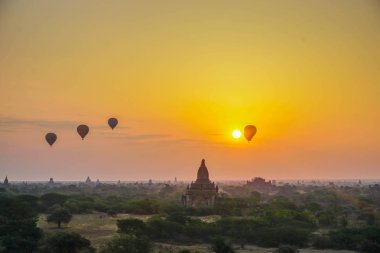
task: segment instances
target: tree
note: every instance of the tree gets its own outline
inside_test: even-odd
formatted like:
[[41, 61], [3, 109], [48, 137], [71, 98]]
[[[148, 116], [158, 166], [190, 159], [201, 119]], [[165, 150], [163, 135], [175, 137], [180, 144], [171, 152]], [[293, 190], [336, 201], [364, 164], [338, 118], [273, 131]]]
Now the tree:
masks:
[[120, 233], [131, 234], [140, 235], [146, 228], [146, 227], [145, 223], [141, 220], [137, 219], [131, 219], [133, 218], [129, 219], [117, 220], [117, 225], [119, 234]]
[[56, 193], [46, 193], [40, 197], [41, 204], [45, 209], [45, 210], [54, 205], [58, 205], [63, 206], [63, 205], [66, 201], [68, 198], [68, 196]]
[[91, 245], [90, 241], [78, 234], [73, 232], [67, 233], [62, 232], [58, 232], [48, 237], [41, 248], [40, 252], [43, 253], [94, 253], [95, 249]]
[[37, 218], [35, 214], [28, 204], [13, 196], [4, 196], [0, 195], [0, 252], [7, 253], [16, 253], [33, 252], [37, 249], [38, 243], [42, 235], [41, 229], [37, 228]]
[[126, 253], [124, 252], [133, 253], [151, 253], [153, 250], [153, 245], [150, 240], [142, 236], [136, 237], [135, 235], [127, 234], [120, 234], [103, 246], [101, 248], [100, 253]]
[[57, 224], [58, 228], [61, 228], [61, 224], [64, 223], [66, 224], [70, 222], [72, 217], [71, 213], [67, 210], [63, 208], [55, 208], [57, 209], [53, 210], [51, 214], [47, 216], [47, 222], [50, 223], [52, 222]]
[[380, 244], [372, 241], [366, 240], [361, 244], [360, 250], [361, 252], [370, 253], [376, 253], [380, 252]]

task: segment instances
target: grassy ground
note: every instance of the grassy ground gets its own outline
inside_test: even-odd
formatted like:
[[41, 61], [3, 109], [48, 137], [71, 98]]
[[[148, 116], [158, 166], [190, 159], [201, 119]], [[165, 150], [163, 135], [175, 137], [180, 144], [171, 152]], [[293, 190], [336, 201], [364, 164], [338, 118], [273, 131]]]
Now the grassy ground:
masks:
[[[90, 214], [74, 215], [70, 223], [59, 230], [55, 224], [48, 224], [46, 221], [46, 215], [40, 215], [39, 217], [38, 226], [43, 229], [47, 233], [54, 233], [59, 231], [72, 232], [77, 232], [91, 241], [93, 246], [97, 248], [116, 234], [117, 229], [116, 222], [118, 219], [133, 218], [144, 220], [148, 219], [151, 215], [140, 215], [120, 214], [116, 217], [111, 217], [101, 213], [94, 214]], [[192, 246], [180, 245], [158, 244], [157, 243], [156, 252], [171, 252], [175, 253], [180, 249], [188, 249], [194, 252], [209, 252], [209, 245], [205, 244], [191, 245]], [[272, 253], [275, 249], [266, 248], [262, 248], [250, 245], [246, 245], [245, 249], [236, 248], [237, 253]], [[300, 253], [353, 253], [353, 251], [348, 251], [344, 250], [340, 251], [336, 250], [316, 250], [307, 248], [300, 250]], [[215, 216], [209, 216], [207, 217], [198, 217], [203, 220], [209, 222], [215, 221], [219, 217]]]
[[149, 218], [151, 216], [145, 215], [138, 215], [120, 214], [116, 217], [111, 217], [101, 213], [95, 214], [88, 214], [74, 215], [70, 223], [66, 226], [64, 225], [62, 229], [58, 229], [55, 224], [48, 224], [46, 221], [46, 215], [40, 215], [39, 217], [38, 226], [43, 229], [47, 233], [54, 233], [59, 231], [72, 232], [77, 232], [91, 241], [93, 246], [97, 248], [103, 243], [108, 240], [112, 238], [112, 236], [116, 234], [117, 229], [116, 222], [119, 219], [132, 218], [136, 218], [144, 220]]

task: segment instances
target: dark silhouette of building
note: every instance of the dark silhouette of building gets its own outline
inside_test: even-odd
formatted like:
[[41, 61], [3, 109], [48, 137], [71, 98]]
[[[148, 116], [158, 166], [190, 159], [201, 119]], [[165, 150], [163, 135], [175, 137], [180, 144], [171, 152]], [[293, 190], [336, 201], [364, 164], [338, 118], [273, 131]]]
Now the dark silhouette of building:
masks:
[[92, 182], [89, 176], [88, 176], [85, 182], [87, 184], [92, 184]]
[[4, 183], [3, 183], [5, 187], [8, 186], [9, 186], [9, 182], [7, 176], [6, 177], [4, 180]]
[[248, 180], [246, 185], [251, 188], [258, 191], [267, 191], [271, 190], [275, 187], [272, 183], [271, 181], [267, 181], [263, 178], [259, 177], [256, 177], [250, 181], [249, 182]]
[[182, 203], [187, 207], [193, 207], [201, 205], [213, 205], [217, 196], [218, 192], [218, 186], [213, 182], [209, 181], [209, 173], [207, 168], [205, 164], [205, 160], [203, 159], [197, 173], [197, 180], [189, 185], [187, 187], [186, 192], [182, 197]]

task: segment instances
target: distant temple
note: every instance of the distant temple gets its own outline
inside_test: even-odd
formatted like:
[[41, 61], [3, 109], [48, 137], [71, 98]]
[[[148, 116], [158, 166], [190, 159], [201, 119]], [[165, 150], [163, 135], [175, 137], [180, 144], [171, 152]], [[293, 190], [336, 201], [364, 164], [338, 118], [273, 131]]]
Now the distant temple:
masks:
[[85, 182], [87, 184], [91, 184], [92, 182], [89, 176], [88, 176]]
[[193, 207], [201, 205], [213, 205], [217, 196], [218, 192], [218, 186], [209, 180], [209, 175], [208, 170], [205, 164], [205, 160], [203, 159], [197, 173], [197, 180], [189, 185], [187, 187], [186, 192], [182, 197], [182, 203], [187, 207]]
[[255, 177], [253, 180], [249, 181], [247, 181], [247, 186], [259, 191], [266, 191], [271, 190], [275, 187], [270, 180], [268, 181], [267, 181], [263, 178], [259, 177]]
[[52, 179], [51, 177], [48, 184], [51, 185], [55, 184], [54, 183], [53, 177]]
[[3, 186], [9, 186], [9, 182], [7, 176], [6, 177], [3, 184], [5, 185]]

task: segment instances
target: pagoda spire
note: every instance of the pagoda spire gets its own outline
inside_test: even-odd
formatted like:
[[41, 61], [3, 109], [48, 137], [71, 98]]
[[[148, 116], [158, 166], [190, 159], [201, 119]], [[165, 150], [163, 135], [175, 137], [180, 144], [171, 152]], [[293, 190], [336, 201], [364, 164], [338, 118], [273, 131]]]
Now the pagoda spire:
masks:
[[4, 181], [4, 185], [9, 185], [9, 182], [7, 176], [6, 177]]
[[209, 181], [209, 173], [207, 168], [205, 164], [205, 159], [202, 159], [201, 164], [198, 170], [197, 177], [197, 182], [198, 180], [205, 181]]

